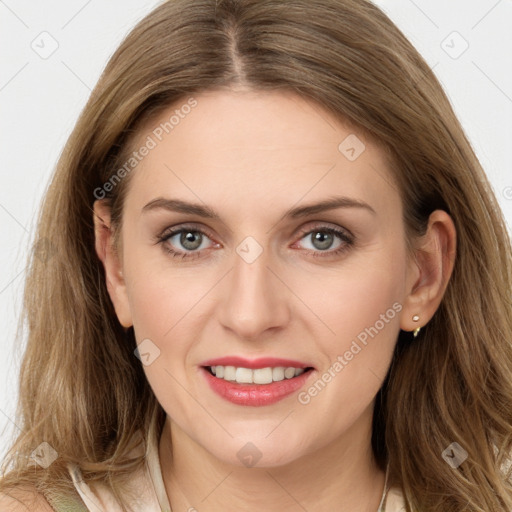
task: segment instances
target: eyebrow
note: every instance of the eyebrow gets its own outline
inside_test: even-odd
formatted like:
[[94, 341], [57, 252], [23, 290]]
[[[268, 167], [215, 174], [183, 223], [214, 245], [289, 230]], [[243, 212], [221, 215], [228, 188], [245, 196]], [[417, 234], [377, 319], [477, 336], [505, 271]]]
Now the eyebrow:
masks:
[[[360, 208], [366, 210], [376, 216], [376, 211], [367, 203], [358, 199], [353, 199], [349, 197], [334, 197], [320, 202], [289, 209], [281, 218], [289, 217], [294, 219], [323, 212], [340, 208]], [[142, 213], [157, 210], [164, 210], [181, 213], [186, 213], [209, 219], [213, 219], [220, 220], [220, 215], [214, 210], [208, 206], [197, 203], [192, 203], [178, 199], [170, 199], [158, 197], [145, 205], [142, 209]]]
[[[341, 208], [359, 208], [367, 211], [374, 215], [378, 213], [367, 203], [358, 199], [336, 196], [316, 203], [295, 207], [288, 210], [281, 218], [298, 218], [305, 217], [326, 211]], [[209, 219], [221, 220], [220, 215], [213, 209], [206, 205], [197, 203], [192, 203], [178, 199], [171, 199], [158, 197], [145, 205], [142, 209], [142, 213], [157, 210], [164, 210], [195, 215]]]
[[[292, 208], [285, 212], [282, 218], [299, 218], [320, 213], [326, 211], [341, 208], [357, 208], [366, 210], [376, 216], [376, 212], [367, 202], [347, 197], [337, 196], [316, 203]], [[158, 197], [145, 205], [142, 209], [142, 213], [161, 209], [174, 212], [196, 215], [200, 217], [218, 220], [221, 219], [220, 215], [213, 209], [209, 206], [197, 203], [193, 203], [180, 200]]]

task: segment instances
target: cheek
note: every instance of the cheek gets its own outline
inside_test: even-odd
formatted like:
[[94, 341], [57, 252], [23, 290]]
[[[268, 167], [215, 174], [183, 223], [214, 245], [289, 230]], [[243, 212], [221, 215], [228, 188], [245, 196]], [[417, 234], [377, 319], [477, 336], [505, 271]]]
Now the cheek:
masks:
[[148, 338], [164, 341], [173, 333], [174, 328], [194, 307], [204, 293], [204, 280], [197, 279], [197, 273], [187, 269], [171, 268], [168, 257], [160, 247], [141, 248], [127, 242], [124, 263], [127, 288], [127, 295], [137, 339]]
[[176, 294], [170, 293], [168, 288], [161, 278], [149, 273], [144, 278], [140, 277], [128, 284], [128, 294], [132, 317], [137, 340], [139, 342], [144, 338], [159, 340], [163, 339], [166, 333], [171, 329], [174, 322], [174, 318], [179, 308], [179, 303], [176, 299]]
[[305, 286], [304, 297], [307, 297], [308, 305], [325, 323], [334, 333], [333, 339], [345, 340], [355, 337], [366, 328], [373, 326], [384, 314], [391, 322], [386, 322], [386, 326], [393, 323], [398, 323], [397, 302], [400, 306], [403, 299], [405, 274], [397, 271], [405, 265], [404, 257], [399, 251], [395, 251], [387, 256], [384, 252], [375, 252], [372, 257], [358, 260], [345, 266], [341, 265], [339, 271], [313, 279], [305, 280], [301, 286]]
[[144, 368], [149, 381], [156, 393], [170, 387], [179, 387], [172, 377], [176, 378], [182, 384], [192, 387], [189, 361], [191, 352], [200, 337], [203, 317], [199, 318], [205, 303], [205, 294], [214, 287], [216, 276], [211, 272], [198, 278], [198, 271], [191, 268], [171, 268], [166, 258], [159, 253], [157, 258], [140, 249], [135, 249], [125, 257], [127, 292], [137, 344], [146, 343], [158, 356], [154, 362]]
[[[337, 315], [334, 310], [336, 306], [331, 306], [331, 316], [335, 332], [341, 335], [355, 337], [377, 323], [377, 328], [382, 329], [381, 318], [383, 314], [387, 320], [398, 322], [393, 305], [400, 302], [402, 298], [400, 294], [401, 283], [394, 279], [392, 274], [383, 269], [377, 272], [366, 270], [358, 276], [354, 275], [344, 281], [336, 296]], [[389, 325], [389, 321], [385, 321], [385, 326]]]
[[325, 354], [325, 365], [320, 372], [320, 379], [326, 372], [325, 379], [334, 383], [327, 386], [331, 390], [325, 394], [326, 402], [332, 401], [341, 402], [349, 408], [355, 404], [354, 397], [358, 397], [364, 402], [371, 399], [378, 390], [385, 376], [390, 363], [398, 335], [402, 308], [405, 274], [397, 271], [405, 265], [405, 255], [398, 249], [388, 251], [376, 251], [367, 259], [348, 264], [335, 275], [331, 275], [329, 279], [310, 280], [305, 296], [309, 298], [308, 305], [323, 322], [311, 320], [319, 350]]
[[[197, 338], [194, 334], [195, 325], [190, 323], [196, 312], [194, 308], [204, 291], [197, 279], [188, 278], [182, 274], [159, 268], [142, 259], [138, 259], [135, 252], [129, 262], [135, 272], [132, 279], [127, 276], [129, 298], [135, 335], [139, 347], [145, 346], [149, 355], [149, 361], [142, 359], [145, 375], [158, 401], [169, 415], [172, 410], [172, 417], [178, 424], [185, 426], [187, 421], [201, 423], [204, 419], [195, 401], [190, 399], [190, 393], [195, 396], [197, 392], [193, 376], [187, 363], [191, 348]], [[188, 281], [192, 286], [186, 286]]]

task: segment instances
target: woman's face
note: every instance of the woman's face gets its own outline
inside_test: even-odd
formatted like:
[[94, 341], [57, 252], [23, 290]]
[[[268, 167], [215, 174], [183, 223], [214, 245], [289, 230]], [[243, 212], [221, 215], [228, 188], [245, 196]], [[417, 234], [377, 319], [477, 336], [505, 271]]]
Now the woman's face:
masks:
[[272, 466], [288, 463], [344, 439], [347, 446], [369, 439], [374, 398], [388, 370], [404, 311], [402, 305], [415, 277], [407, 258], [401, 201], [382, 151], [369, 140], [340, 123], [316, 105], [290, 93], [208, 91], [174, 106], [143, 130], [135, 146], [138, 163], [132, 175], [124, 207], [122, 230], [122, 285], [117, 288], [116, 309], [123, 325], [133, 324], [147, 378], [176, 431], [227, 463]]

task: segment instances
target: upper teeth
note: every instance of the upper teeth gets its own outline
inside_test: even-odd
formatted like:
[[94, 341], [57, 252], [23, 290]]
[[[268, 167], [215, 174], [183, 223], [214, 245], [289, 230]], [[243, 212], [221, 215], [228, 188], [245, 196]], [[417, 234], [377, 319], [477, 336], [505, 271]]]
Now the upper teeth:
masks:
[[286, 367], [269, 367], [258, 369], [251, 369], [242, 367], [226, 366], [217, 365], [210, 367], [213, 374], [217, 377], [229, 381], [235, 381], [238, 383], [245, 383], [266, 384], [292, 378], [305, 372], [303, 368]]

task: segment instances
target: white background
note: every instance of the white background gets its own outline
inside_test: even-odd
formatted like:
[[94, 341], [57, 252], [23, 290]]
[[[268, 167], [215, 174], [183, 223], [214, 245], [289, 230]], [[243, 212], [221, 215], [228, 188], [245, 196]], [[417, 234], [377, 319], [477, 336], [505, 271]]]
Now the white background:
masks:
[[[17, 375], [24, 342], [15, 337], [19, 317], [27, 249], [33, 238], [36, 213], [53, 168], [78, 116], [109, 57], [132, 27], [160, 2], [155, 0], [44, 0], [0, 0], [0, 139], [1, 143], [0, 178], [0, 322], [2, 334], [0, 338], [0, 457], [5, 453], [11, 432], [17, 429], [13, 422], [17, 395]], [[508, 222], [512, 226], [512, 33], [512, 0], [376, 0], [403, 31], [424, 57], [440, 79], [492, 183]], [[59, 47], [46, 59], [41, 58], [32, 47], [49, 50], [52, 44]], [[467, 50], [455, 59], [467, 45]]]

